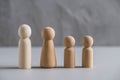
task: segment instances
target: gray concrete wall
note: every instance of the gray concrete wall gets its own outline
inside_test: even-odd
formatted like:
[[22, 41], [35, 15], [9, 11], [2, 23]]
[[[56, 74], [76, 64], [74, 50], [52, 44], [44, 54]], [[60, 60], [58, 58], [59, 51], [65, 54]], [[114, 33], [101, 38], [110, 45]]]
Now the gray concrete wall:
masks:
[[76, 45], [81, 45], [81, 40], [84, 35], [88, 34], [92, 36], [93, 36], [94, 40], [95, 40], [94, 45], [99, 46], [120, 46], [120, 0], [0, 0], [0, 46], [17, 46], [18, 44], [18, 37], [17, 32], [19, 25], [25, 23], [30, 25], [32, 29], [32, 36], [31, 38], [33, 47], [34, 46], [41, 46], [42, 44], [42, 40], [40, 35], [40, 31], [43, 27], [47, 26], [51, 26], [55, 29], [56, 33], [56, 35], [54, 41], [56, 46], [60, 46], [63, 45], [63, 40], [64, 36], [69, 35], [71, 35], [75, 37], [76, 41]]

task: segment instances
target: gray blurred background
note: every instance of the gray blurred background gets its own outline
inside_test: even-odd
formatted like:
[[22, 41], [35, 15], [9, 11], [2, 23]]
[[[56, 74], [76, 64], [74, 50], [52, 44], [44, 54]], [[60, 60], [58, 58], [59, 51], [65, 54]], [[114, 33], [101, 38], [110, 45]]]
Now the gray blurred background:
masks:
[[54, 40], [56, 46], [62, 46], [63, 44], [63, 40], [66, 35], [71, 35], [75, 37], [76, 43], [77, 46], [81, 46], [81, 40], [83, 36], [87, 34], [92, 36], [94, 39], [94, 45], [97, 46], [120, 46], [120, 0], [0, 0], [0, 46], [17, 46], [19, 38], [17, 33], [19, 25], [23, 24], [27, 24], [31, 26], [32, 30], [32, 34], [31, 39], [33, 47], [34, 46], [41, 46], [42, 44], [42, 39], [40, 33], [41, 29], [46, 26], [51, 26], [55, 29], [56, 33]]

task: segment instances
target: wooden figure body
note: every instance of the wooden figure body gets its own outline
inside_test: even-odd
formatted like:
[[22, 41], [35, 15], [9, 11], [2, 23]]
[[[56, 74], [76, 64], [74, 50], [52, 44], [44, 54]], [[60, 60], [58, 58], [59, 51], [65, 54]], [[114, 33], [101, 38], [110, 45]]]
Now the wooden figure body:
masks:
[[93, 49], [91, 47], [93, 44], [93, 38], [90, 36], [87, 35], [83, 38], [82, 43], [84, 47], [82, 50], [82, 67], [91, 68], [93, 67]]
[[50, 27], [46, 27], [42, 30], [42, 34], [41, 32], [43, 38], [43, 42], [41, 55], [40, 66], [44, 68], [52, 68], [56, 67], [57, 63], [56, 61], [56, 57], [54, 45], [53, 39], [55, 35], [55, 31]]
[[19, 47], [18, 45], [19, 49], [19, 68], [24, 69], [30, 69], [31, 67], [31, 40], [29, 38], [31, 35], [31, 29], [28, 25], [24, 24], [20, 26], [18, 32], [20, 38], [19, 43]]
[[69, 36], [65, 37], [64, 41], [64, 45], [67, 47], [64, 49], [64, 67], [67, 68], [74, 68], [75, 66], [75, 54], [74, 47], [73, 47], [75, 44], [75, 40], [72, 36]]

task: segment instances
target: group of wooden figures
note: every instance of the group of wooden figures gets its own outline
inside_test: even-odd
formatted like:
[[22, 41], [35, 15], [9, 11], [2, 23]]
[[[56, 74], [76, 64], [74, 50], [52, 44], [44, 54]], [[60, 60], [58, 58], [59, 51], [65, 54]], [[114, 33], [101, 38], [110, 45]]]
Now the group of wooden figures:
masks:
[[[53, 28], [49, 27], [46, 27], [41, 31], [41, 35], [43, 39], [42, 52], [41, 50], [40, 66], [42, 68], [52, 68], [57, 67], [57, 64], [55, 51], [53, 39], [55, 36], [55, 32]], [[19, 50], [19, 68], [22, 69], [30, 69], [31, 67], [31, 41], [29, 37], [31, 36], [31, 29], [28, 24], [23, 24], [19, 27], [18, 34], [20, 38], [18, 46]], [[71, 36], [66, 36], [64, 39], [64, 47], [65, 45], [64, 54], [64, 67], [67, 68], [74, 68], [75, 66], [75, 50], [74, 52], [75, 39]], [[82, 53], [82, 67], [88, 68], [92, 68], [93, 66], [93, 51], [91, 47], [93, 44], [93, 38], [90, 36], [86, 35], [82, 40], [82, 43], [84, 47], [83, 46]]]

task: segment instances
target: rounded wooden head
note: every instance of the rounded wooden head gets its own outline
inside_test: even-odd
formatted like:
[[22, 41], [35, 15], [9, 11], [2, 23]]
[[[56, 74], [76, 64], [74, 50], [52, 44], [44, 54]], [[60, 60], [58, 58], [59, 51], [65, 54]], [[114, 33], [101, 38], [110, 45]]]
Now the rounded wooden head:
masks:
[[64, 45], [67, 47], [71, 47], [75, 45], [75, 41], [74, 37], [70, 36], [66, 36], [64, 39]]
[[24, 38], [32, 36], [31, 35], [31, 30], [30, 26], [26, 24], [22, 24], [22, 26], [21, 24], [18, 30], [18, 33], [19, 37]]
[[41, 34], [43, 38], [43, 39], [48, 40], [52, 40], [55, 36], [55, 32], [53, 28], [51, 27], [46, 27], [42, 30]]
[[91, 36], [87, 35], [83, 37], [82, 41], [82, 45], [86, 47], [91, 47], [93, 44], [93, 38]]

